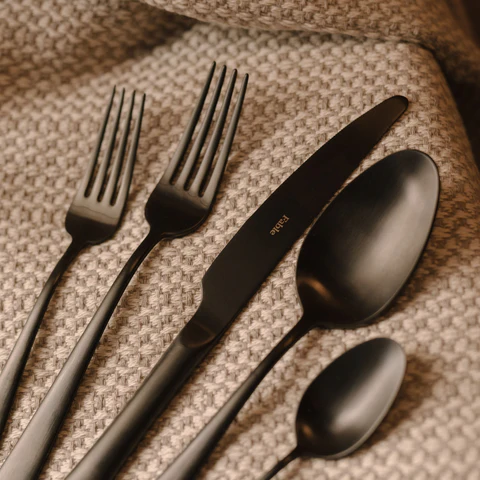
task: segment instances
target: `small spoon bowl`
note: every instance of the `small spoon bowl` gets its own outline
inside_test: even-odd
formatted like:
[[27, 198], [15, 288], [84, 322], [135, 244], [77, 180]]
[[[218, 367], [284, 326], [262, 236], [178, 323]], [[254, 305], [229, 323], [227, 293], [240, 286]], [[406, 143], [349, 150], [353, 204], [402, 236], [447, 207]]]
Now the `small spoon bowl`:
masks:
[[333, 459], [344, 457], [360, 447], [379, 425], [390, 408], [399, 390], [405, 373], [406, 363], [406, 356], [400, 345], [394, 341], [386, 338], [378, 338], [363, 343], [346, 352], [335, 360], [313, 381], [304, 394], [297, 413], [296, 428], [298, 447], [304, 455]]
[[300, 457], [313, 457], [327, 459], [337, 459], [348, 455], [360, 447], [376, 429], [387, 414], [397, 395], [404, 377], [406, 366], [406, 356], [401, 346], [393, 340], [386, 338], [377, 338], [360, 344], [349, 350], [332, 362], [326, 369], [321, 372], [304, 393], [297, 412], [296, 423], [297, 446], [291, 453], [277, 463], [261, 480], [268, 480], [294, 459]]

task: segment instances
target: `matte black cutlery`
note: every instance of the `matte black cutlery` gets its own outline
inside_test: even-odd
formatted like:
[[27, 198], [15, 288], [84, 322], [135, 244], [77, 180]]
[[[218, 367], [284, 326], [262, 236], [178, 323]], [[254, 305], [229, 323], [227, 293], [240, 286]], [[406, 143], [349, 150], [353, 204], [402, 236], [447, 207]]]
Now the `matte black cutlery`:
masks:
[[413, 271], [423, 251], [431, 230], [437, 207], [439, 191], [439, 179], [437, 169], [430, 157], [418, 151], [407, 150], [393, 154], [379, 162], [359, 176], [340, 192], [318, 219], [303, 243], [298, 259], [296, 277], [297, 288], [303, 309], [303, 315], [298, 322], [273, 349], [159, 479], [166, 480], [187, 480], [194, 476], [244, 404], [264, 377], [292, 346], [312, 329], [354, 328], [370, 323], [390, 305]]
[[102, 334], [117, 304], [136, 270], [151, 250], [162, 240], [183, 236], [196, 230], [207, 218], [211, 210], [226, 164], [240, 115], [248, 79], [245, 75], [219, 154], [215, 161], [235, 86], [237, 71], [233, 70], [211, 137], [200, 161], [199, 158], [207, 136], [221, 92], [227, 68], [222, 68], [208, 108], [188, 155], [186, 155], [207, 96], [215, 67], [214, 63], [191, 119], [165, 172], [149, 198], [145, 210], [145, 216], [150, 226], [149, 232], [125, 265], [86, 328], [46, 396], [0, 470], [0, 479], [17, 480], [32, 479], [37, 477], [45, 461]]
[[360, 344], [349, 350], [336, 359], [318, 375], [305, 392], [300, 403], [296, 418], [296, 429], [297, 445], [291, 452], [277, 463], [261, 480], [269, 480], [277, 473], [296, 458], [305, 457], [336, 459], [344, 457], [354, 452], [371, 436], [387, 414], [397, 395], [404, 377], [406, 366], [406, 357], [401, 345], [387, 338], [377, 338]]
[[163, 411], [196, 367], [216, 344], [241, 310], [287, 251], [301, 235], [367, 154], [407, 108], [408, 102], [404, 97], [396, 96], [383, 102], [364, 114], [347, 126], [315, 153], [284, 182], [245, 223], [215, 260], [204, 276], [202, 283], [203, 297], [197, 312], [181, 331], [126, 406], [69, 476], [69, 480], [88, 479], [108, 479], [113, 478], [131, 452], [155, 420]]
[[[115, 160], [111, 165], [111, 159], [119, 126], [125, 91], [122, 90], [115, 117], [113, 127], [103, 160], [98, 162], [99, 156], [115, 95], [114, 87], [93, 154], [81, 184], [66, 215], [65, 226], [72, 239], [71, 243], [55, 267], [38, 297], [30, 314], [0, 375], [0, 434], [3, 432], [18, 384], [40, 325], [55, 289], [64, 272], [82, 249], [89, 245], [99, 244], [111, 238], [118, 229], [125, 206], [131, 181], [139, 138], [145, 98], [143, 94], [141, 101], [129, 153], [120, 178], [126, 150], [135, 98], [135, 91], [131, 97], [123, 129], [123, 133]], [[108, 176], [109, 165], [111, 170]]]

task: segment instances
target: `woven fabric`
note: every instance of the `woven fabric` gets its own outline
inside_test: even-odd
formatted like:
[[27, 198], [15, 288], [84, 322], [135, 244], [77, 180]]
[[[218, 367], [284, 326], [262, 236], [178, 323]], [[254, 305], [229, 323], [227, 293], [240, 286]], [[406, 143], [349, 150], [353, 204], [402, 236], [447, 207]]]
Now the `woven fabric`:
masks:
[[277, 2], [272, 0], [144, 0], [149, 4], [177, 13], [190, 16], [202, 20], [235, 26], [250, 27], [273, 30], [289, 30], [312, 31], [346, 34], [356, 37], [404, 41], [421, 45], [432, 52], [446, 74], [467, 128], [476, 157], [480, 158], [480, 83], [480, 47], [472, 25], [479, 20], [473, 16], [478, 9], [475, 0], [381, 0], [294, 0]]
[[452, 77], [456, 79], [478, 77], [480, 73], [480, 51], [474, 42], [474, 34], [468, 27], [468, 16], [462, 0], [388, 0], [380, 2], [376, 0], [329, 0], [319, 1], [293, 0], [286, 2], [278, 2], [270, 0], [146, 0], [149, 4], [158, 6], [169, 11], [186, 15], [203, 20], [236, 26], [278, 30], [307, 30], [346, 34], [356, 36], [402, 40], [418, 43], [432, 49], [437, 57], [445, 64]]
[[[480, 266], [480, 180], [464, 126], [438, 56], [418, 41], [399, 41], [400, 35], [352, 35], [352, 28], [340, 33], [262, 31], [258, 14], [249, 24], [229, 19], [230, 26], [205, 23], [166, 13], [162, 8], [211, 21], [223, 11], [218, 1], [208, 13], [197, 14], [204, 2], [148, 5], [134, 2], [69, 2], [60, 0], [1, 4], [0, 111], [0, 367], [4, 363], [45, 280], [70, 241], [62, 223], [94, 145], [105, 104], [114, 84], [148, 94], [131, 194], [122, 227], [112, 240], [84, 251], [64, 277], [52, 301], [32, 351], [1, 447], [0, 460], [8, 455], [125, 261], [148, 230], [142, 208], [176, 148], [212, 60], [250, 74], [247, 98], [227, 170], [211, 217], [196, 233], [158, 246], [140, 267], [109, 324], [42, 475], [41, 479], [63, 479], [120, 411], [201, 301], [201, 278], [217, 254], [266, 197], [314, 151], [350, 121], [392, 94], [406, 95], [411, 103], [407, 112], [362, 164], [362, 170], [392, 152], [413, 147], [430, 154], [440, 169], [441, 183], [439, 210], [427, 249], [409, 284], [392, 307], [374, 325], [353, 331], [312, 332], [286, 355], [262, 383], [221, 442], [200, 477], [215, 480], [256, 479], [294, 446], [294, 418], [301, 395], [312, 379], [335, 357], [363, 340], [385, 335], [398, 341], [408, 353], [407, 374], [397, 402], [366, 446], [352, 456], [338, 461], [304, 460], [294, 462], [277, 478], [320, 479], [478, 479], [480, 467], [480, 278], [477, 273]], [[164, 415], [155, 424], [118, 476], [122, 479], [153, 480], [172, 461], [302, 313], [295, 289], [295, 268], [300, 240], [276, 269]], [[475, 84], [472, 62], [465, 57], [464, 80]], [[345, 14], [349, 24], [369, 25], [381, 10], [368, 21]], [[336, 2], [317, 2], [318, 9], [335, 6]], [[422, 11], [422, 3], [403, 2]], [[276, 5], [265, 1], [259, 12]], [[248, 8], [247, 1], [227, 4]]]

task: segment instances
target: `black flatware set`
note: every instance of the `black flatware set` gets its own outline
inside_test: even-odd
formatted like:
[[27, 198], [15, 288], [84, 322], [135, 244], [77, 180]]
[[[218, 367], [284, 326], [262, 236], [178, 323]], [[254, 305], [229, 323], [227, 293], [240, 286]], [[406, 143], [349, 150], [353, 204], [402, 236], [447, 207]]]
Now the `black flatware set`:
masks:
[[[220, 253], [202, 279], [202, 301], [190, 321], [182, 329], [129, 402], [67, 478], [71, 480], [113, 479], [149, 428], [220, 339], [285, 254], [318, 217], [304, 241], [298, 258], [296, 284], [303, 311], [301, 319], [265, 358], [184, 451], [159, 478], [166, 480], [192, 479], [251, 394], [284, 353], [313, 328], [358, 328], [371, 322], [389, 306], [413, 272], [428, 239], [435, 216], [439, 192], [439, 176], [433, 160], [421, 151], [405, 150], [391, 155], [360, 174], [331, 200], [370, 151], [407, 109], [408, 100], [395, 95], [360, 116], [316, 151], [250, 217]], [[77, 343], [51, 387], [0, 470], [0, 480], [38, 478], [101, 337], [125, 289], [144, 259], [159, 242], [190, 234], [206, 221], [216, 197], [239, 121], [248, 80], [245, 74], [232, 109], [237, 71], [232, 72], [220, 110], [213, 121], [227, 71], [223, 66], [201, 124], [199, 122], [215, 69], [213, 64], [191, 119], [170, 162], [148, 200], [144, 212], [151, 229], [121, 271]], [[380, 423], [395, 398], [405, 371], [405, 356], [400, 346], [389, 339], [374, 339], [347, 352], [323, 371], [306, 392], [297, 413], [297, 447], [263, 478], [270, 478], [298, 455], [340, 459], [360, 446]], [[83, 247], [108, 240], [117, 230], [128, 194], [139, 139], [145, 96], [141, 100], [126, 162], [127, 141], [135, 101], [132, 95], [115, 161], [111, 160], [124, 97], [123, 90], [103, 162], [97, 162], [115, 94], [114, 90], [86, 175], [67, 215], [66, 227], [73, 241], [46, 283], [0, 376], [0, 432], [4, 428], [20, 378], [41, 321], [60, 276]], [[332, 431], [335, 416], [352, 418], [352, 424]], [[364, 410], [355, 408], [357, 400]]]

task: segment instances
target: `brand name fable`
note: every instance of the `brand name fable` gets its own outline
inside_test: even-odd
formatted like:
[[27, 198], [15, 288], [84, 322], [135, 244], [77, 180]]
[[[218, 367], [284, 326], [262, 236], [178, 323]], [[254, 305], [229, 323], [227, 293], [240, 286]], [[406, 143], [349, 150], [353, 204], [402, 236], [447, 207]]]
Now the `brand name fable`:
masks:
[[285, 225], [289, 220], [289, 218], [287, 215], [283, 215], [276, 224], [270, 231], [270, 235], [274, 236], [275, 235], [280, 232], [280, 231]]

